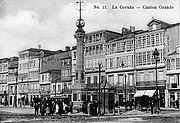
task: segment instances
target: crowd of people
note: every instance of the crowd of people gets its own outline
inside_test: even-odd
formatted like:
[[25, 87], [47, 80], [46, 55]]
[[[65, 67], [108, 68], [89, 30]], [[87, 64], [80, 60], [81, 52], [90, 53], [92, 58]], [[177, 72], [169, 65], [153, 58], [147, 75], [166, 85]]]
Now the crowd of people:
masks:
[[[67, 113], [73, 113], [73, 102], [70, 100], [66, 101], [62, 99], [55, 99], [48, 97], [44, 97], [40, 98], [37, 96], [38, 97], [34, 97], [33, 102], [33, 106], [35, 110], [35, 115], [47, 116], [52, 115], [61, 115]], [[97, 115], [98, 115], [97, 110], [98, 106], [98, 102], [96, 101], [92, 101], [91, 103], [87, 103], [89, 102], [85, 100], [86, 101], [83, 101], [82, 107], [82, 111], [84, 114]]]
[[52, 115], [56, 114], [61, 115], [65, 113], [70, 112], [72, 113], [73, 111], [72, 112], [73, 102], [71, 101], [70, 100], [68, 104], [65, 104], [63, 100], [61, 99], [54, 99], [49, 97], [45, 97], [39, 98], [40, 97], [35, 97], [33, 100], [33, 104], [35, 111], [35, 115], [39, 115], [39, 112], [41, 116], [47, 115], [45, 116]]

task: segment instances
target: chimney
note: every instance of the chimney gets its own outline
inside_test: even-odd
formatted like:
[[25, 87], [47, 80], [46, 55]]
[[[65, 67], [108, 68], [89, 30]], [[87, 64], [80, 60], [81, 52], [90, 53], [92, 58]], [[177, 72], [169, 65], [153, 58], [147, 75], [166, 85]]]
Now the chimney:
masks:
[[129, 33], [131, 31], [128, 29], [123, 27], [122, 30], [122, 34], [125, 35]]
[[69, 46], [65, 46], [65, 51], [69, 51], [70, 49], [70, 47]]
[[135, 27], [134, 26], [130, 26], [130, 32], [135, 32]]
[[41, 45], [39, 43], [38, 45], [38, 49], [41, 49]]

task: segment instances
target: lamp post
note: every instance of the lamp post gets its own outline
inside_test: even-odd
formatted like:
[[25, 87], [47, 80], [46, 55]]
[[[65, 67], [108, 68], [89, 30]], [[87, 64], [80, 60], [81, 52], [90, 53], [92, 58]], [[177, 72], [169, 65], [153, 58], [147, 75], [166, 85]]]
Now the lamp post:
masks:
[[157, 62], [159, 59], [159, 53], [156, 47], [155, 50], [153, 53], [153, 54], [155, 61], [156, 75], [156, 106], [157, 110], [160, 110], [159, 103], [158, 95], [158, 91], [157, 78]]
[[17, 88], [18, 82], [17, 84], [18, 78], [18, 72], [16, 70], [15, 75], [16, 80], [15, 91], [15, 99], [14, 104], [15, 102], [15, 108], [17, 108]]
[[104, 78], [104, 116], [105, 114], [105, 93], [107, 81], [107, 78]]
[[[125, 110], [127, 110], [126, 103], [126, 78], [127, 76], [125, 72], [124, 74], [124, 78], [125, 76], [124, 81], [124, 89], [125, 101]], [[123, 69], [124, 65], [123, 61], [122, 60], [122, 64], [121, 65]]]
[[99, 68], [99, 97], [98, 110], [98, 114], [100, 115], [101, 114], [100, 109], [100, 98], [101, 100], [100, 96], [100, 92], [101, 88], [100, 89], [101, 82], [100, 84], [101, 78], [101, 63], [98, 64]]
[[126, 102], [126, 79], [127, 75], [125, 74], [124, 73], [125, 80], [125, 84], [124, 82], [125, 86], [124, 89], [125, 87], [125, 104]]

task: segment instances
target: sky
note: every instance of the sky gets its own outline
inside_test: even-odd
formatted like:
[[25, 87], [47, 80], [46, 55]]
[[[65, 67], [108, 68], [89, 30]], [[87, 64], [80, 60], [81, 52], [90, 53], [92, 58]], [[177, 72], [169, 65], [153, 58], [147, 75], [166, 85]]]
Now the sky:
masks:
[[[6, 58], [16, 56], [18, 56], [18, 52], [30, 48], [38, 48], [38, 45], [41, 45], [41, 48], [44, 49], [56, 51], [57, 50], [64, 50], [66, 45], [71, 47], [76, 45], [76, 41], [74, 37], [74, 34], [77, 29], [75, 23], [79, 16], [79, 11], [77, 10], [80, 6], [76, 3], [80, 0], [0, 0], [0, 58]], [[147, 24], [151, 21], [153, 17], [171, 24], [178, 23], [180, 22], [180, 0], [85, 0], [82, 4], [82, 17], [85, 21], [85, 25], [84, 29], [86, 33], [101, 30], [109, 30], [121, 33], [120, 32], [123, 27], [128, 28], [131, 26], [135, 26], [136, 30], [140, 29], [147, 30]], [[113, 9], [112, 6], [130, 6], [135, 8], [133, 9]], [[156, 6], [156, 9], [143, 9], [142, 5], [143, 6]], [[160, 4], [162, 6], [171, 6], [171, 9], [159, 9]], [[102, 6], [106, 6], [107, 9], [103, 9]], [[99, 9], [95, 8], [95, 6], [99, 6]]]

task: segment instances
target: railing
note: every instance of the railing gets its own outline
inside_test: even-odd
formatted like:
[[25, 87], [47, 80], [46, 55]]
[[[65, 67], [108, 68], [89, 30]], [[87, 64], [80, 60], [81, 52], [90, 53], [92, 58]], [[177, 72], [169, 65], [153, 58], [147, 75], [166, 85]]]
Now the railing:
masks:
[[[136, 86], [138, 87], [145, 86], [156, 86], [156, 81], [139, 81], [141, 82], [136, 82]], [[166, 84], [166, 80], [158, 80], [157, 83], [158, 86], [165, 86]]]

